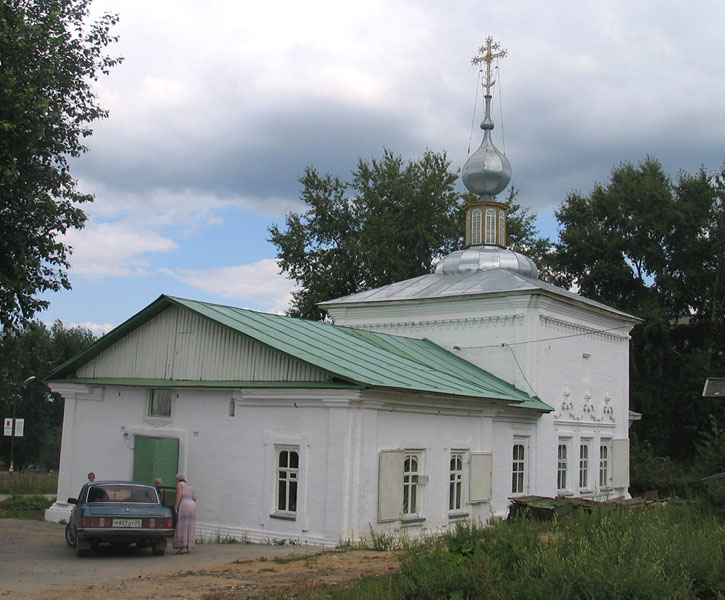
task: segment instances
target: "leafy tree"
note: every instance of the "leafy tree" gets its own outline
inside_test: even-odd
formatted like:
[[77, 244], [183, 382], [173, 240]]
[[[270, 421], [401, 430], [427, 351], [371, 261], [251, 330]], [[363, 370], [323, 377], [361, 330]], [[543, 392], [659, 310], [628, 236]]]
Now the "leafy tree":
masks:
[[349, 183], [329, 174], [322, 176], [309, 166], [300, 181], [303, 187], [302, 199], [309, 208], [302, 214], [292, 213], [287, 216], [285, 232], [275, 226], [270, 229], [270, 240], [277, 246], [279, 263], [283, 271], [303, 286], [294, 294], [291, 315], [317, 319], [324, 318], [316, 303], [417, 276], [429, 272], [434, 259], [458, 247], [463, 232], [459, 196], [454, 189], [456, 175], [450, 172], [447, 156], [428, 151], [420, 159], [408, 162], [386, 150], [382, 159], [367, 161], [360, 159]]
[[104, 47], [117, 39], [108, 33], [117, 20], [116, 15], [106, 14], [93, 23], [87, 24], [90, 0], [3, 0], [0, 6], [0, 323], [3, 327], [16, 326], [29, 321], [37, 311], [47, 307], [48, 302], [37, 298], [40, 292], [70, 287], [66, 271], [70, 249], [62, 240], [62, 234], [70, 229], [84, 227], [85, 214], [79, 205], [93, 200], [91, 195], [78, 192], [76, 180], [70, 175], [69, 160], [87, 151], [81, 140], [92, 133], [89, 124], [108, 115], [99, 105], [91, 83], [121, 60], [104, 54]]
[[711, 428], [713, 419], [722, 424], [725, 413], [721, 406], [700, 397], [705, 377], [725, 369], [722, 282], [725, 223], [722, 176], [711, 176], [703, 170], [694, 175], [681, 172], [674, 184], [656, 159], [648, 157], [638, 165], [625, 163], [614, 169], [607, 185], [596, 185], [588, 196], [573, 192], [555, 213], [562, 229], [550, 263], [560, 285], [577, 287], [584, 295], [643, 318], [644, 322], [633, 330], [630, 383], [633, 409], [644, 414], [643, 420], [634, 426], [642, 439], [650, 443], [660, 453], [682, 458], [692, 457], [698, 439]]
[[522, 206], [518, 201], [519, 190], [512, 185], [505, 203], [508, 207], [507, 216], [507, 242], [510, 249], [529, 257], [536, 263], [539, 270], [539, 278], [551, 282], [554, 276], [549, 266], [552, 244], [548, 238], [539, 236], [536, 226], [536, 215], [527, 207]]
[[[293, 295], [293, 304], [288, 314], [315, 319], [324, 319], [324, 313], [316, 305], [320, 302], [422, 275], [433, 271], [435, 260], [461, 247], [464, 229], [463, 204], [468, 195], [462, 195], [454, 190], [458, 175], [450, 170], [450, 163], [445, 154], [428, 151], [421, 158], [406, 162], [386, 149], [381, 160], [359, 160], [350, 183], [328, 174], [323, 176], [309, 166], [300, 180], [302, 187], [302, 199], [308, 208], [304, 213], [290, 213], [286, 218], [284, 231], [275, 226], [270, 229], [270, 239], [277, 247], [277, 256], [281, 269], [302, 286]], [[509, 218], [509, 234], [521, 247], [542, 248], [547, 245], [536, 237], [533, 216], [515, 202], [516, 192], [513, 188], [509, 197], [513, 210]]]
[[[67, 328], [58, 320], [49, 328], [36, 320], [14, 330], [7, 329], [0, 334], [0, 405], [3, 417], [10, 417], [15, 402], [17, 418], [25, 418], [24, 437], [15, 439], [15, 465], [19, 467], [32, 463], [39, 463], [49, 468], [57, 468], [59, 460], [60, 440], [64, 405], [62, 396], [52, 393], [42, 380], [46, 374], [88, 346], [95, 338], [89, 330], [79, 327]], [[7, 464], [10, 453], [10, 437], [3, 437], [1, 455]], [[35, 379], [23, 386], [22, 382], [34, 375]]]

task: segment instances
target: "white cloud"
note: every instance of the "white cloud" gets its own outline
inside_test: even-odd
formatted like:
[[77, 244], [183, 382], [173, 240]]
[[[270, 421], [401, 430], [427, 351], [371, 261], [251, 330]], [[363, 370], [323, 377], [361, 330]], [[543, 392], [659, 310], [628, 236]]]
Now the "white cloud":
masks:
[[139, 228], [126, 222], [106, 223], [89, 222], [83, 230], [70, 230], [63, 241], [74, 249], [71, 256], [72, 274], [94, 279], [109, 277], [145, 276], [151, 274], [150, 264], [145, 254], [172, 252], [178, 247], [175, 242], [148, 229]]
[[89, 329], [96, 337], [100, 337], [104, 335], [110, 331], [115, 327], [112, 323], [107, 323], [80, 322], [82, 323], [64, 323], [66, 328], [80, 327], [82, 328]]
[[295, 287], [294, 283], [279, 273], [279, 267], [274, 259], [266, 259], [246, 265], [225, 267], [203, 270], [175, 269], [162, 269], [163, 272], [190, 286], [212, 294], [249, 304], [262, 306], [263, 310], [281, 314], [289, 307], [292, 292]]

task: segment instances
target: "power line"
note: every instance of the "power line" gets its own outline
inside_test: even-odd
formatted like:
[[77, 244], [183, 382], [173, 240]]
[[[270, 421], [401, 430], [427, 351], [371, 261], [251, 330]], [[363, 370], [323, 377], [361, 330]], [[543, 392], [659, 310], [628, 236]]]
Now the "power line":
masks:
[[629, 325], [625, 325], [604, 329], [594, 329], [584, 332], [534, 340], [529, 340], [518, 342], [504, 342], [493, 344], [477, 346], [453, 346], [453, 349], [459, 350], [466, 349], [491, 348], [498, 347], [504, 347], [537, 343], [555, 340], [582, 336], [608, 332], [621, 329], [626, 329], [630, 327]]

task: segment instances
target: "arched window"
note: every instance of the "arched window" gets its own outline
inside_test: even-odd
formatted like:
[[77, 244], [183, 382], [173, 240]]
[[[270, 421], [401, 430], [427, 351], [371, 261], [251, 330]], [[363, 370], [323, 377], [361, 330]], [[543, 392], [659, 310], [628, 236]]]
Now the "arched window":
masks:
[[467, 246], [471, 244], [471, 211], [467, 209], [466, 214], [465, 237], [465, 245]]
[[482, 212], [481, 208], [474, 208], [472, 212], [471, 235], [471, 244], [476, 245], [481, 244], [482, 237], [481, 233], [482, 223]]
[[498, 243], [501, 246], [506, 246], [506, 234], [505, 230], [506, 218], [506, 214], [504, 210], [499, 210], [499, 220]]
[[404, 458], [404, 466], [403, 470], [404, 474], [403, 483], [403, 515], [415, 515], [418, 511], [418, 480], [419, 476], [418, 465], [418, 457], [413, 454], [406, 454]]
[[486, 217], [485, 240], [486, 244], [496, 244], [496, 210], [490, 207], [486, 209]]

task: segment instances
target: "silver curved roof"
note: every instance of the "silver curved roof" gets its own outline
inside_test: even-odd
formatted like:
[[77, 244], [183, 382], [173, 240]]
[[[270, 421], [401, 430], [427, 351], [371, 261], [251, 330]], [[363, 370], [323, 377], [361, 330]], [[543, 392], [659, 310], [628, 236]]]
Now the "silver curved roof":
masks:
[[468, 273], [444, 274], [438, 271], [414, 278], [320, 303], [321, 308], [351, 305], [442, 299], [450, 299], [491, 295], [529, 293], [541, 293], [559, 298], [564, 301], [582, 304], [636, 323], [641, 319], [575, 293], [531, 277], [527, 277], [503, 268], [497, 267]]
[[499, 268], [518, 273], [524, 277], [538, 279], [538, 269], [534, 261], [526, 256], [508, 249], [490, 245], [488, 246], [474, 246], [449, 254], [441, 259], [436, 268], [436, 272], [445, 275], [465, 274]]

